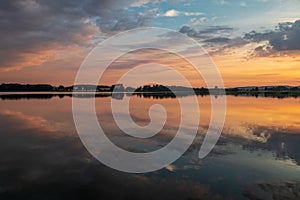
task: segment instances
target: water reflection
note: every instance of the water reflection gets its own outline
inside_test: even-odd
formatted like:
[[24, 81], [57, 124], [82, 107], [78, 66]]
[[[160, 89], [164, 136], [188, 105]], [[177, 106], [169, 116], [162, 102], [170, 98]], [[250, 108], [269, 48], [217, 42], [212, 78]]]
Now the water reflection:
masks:
[[[213, 199], [244, 199], [245, 189], [249, 195], [249, 185], [261, 181], [269, 182], [284, 181], [300, 181], [300, 121], [299, 114], [300, 108], [299, 99], [291, 98], [281, 99], [227, 96], [227, 118], [221, 138], [211, 154], [203, 160], [199, 160], [197, 156], [210, 119], [210, 96], [198, 96], [200, 107], [201, 118], [198, 135], [193, 144], [185, 154], [177, 161], [164, 169], [152, 173], [137, 175], [118, 172], [103, 165], [91, 157], [82, 145], [75, 130], [72, 117], [71, 101], [70, 94], [46, 94], [46, 98], [40, 99], [41, 95], [31, 94], [4, 94], [9, 96], [1, 95], [0, 114], [0, 198], [5, 199], [64, 199], [68, 198], [77, 199]], [[133, 120], [140, 125], [146, 125], [149, 121], [148, 110], [151, 105], [158, 103], [166, 107], [168, 117], [164, 129], [157, 135], [148, 139], [134, 139], [121, 132], [112, 119], [110, 104], [112, 99], [110, 95], [95, 99], [98, 118], [106, 133], [113, 142], [122, 147], [131, 151], [143, 152], [156, 150], [169, 142], [177, 131], [180, 117], [180, 110], [177, 98], [145, 98], [141, 96], [132, 96], [130, 102], [130, 110]], [[189, 96], [182, 97], [185, 103], [189, 104]], [[112, 97], [118, 100], [131, 97], [125, 96]], [[189, 107], [191, 116], [193, 116], [193, 107]], [[89, 96], [77, 96], [83, 99]]]
[[[158, 92], [160, 93], [127, 93], [119, 92], [121, 93], [115, 92], [117, 93], [103, 92], [98, 92], [95, 94], [85, 92], [79, 93], [64, 92], [54, 93], [42, 93], [44, 92], [39, 93], [35, 92], [37, 93], [4, 93], [0, 94], [0, 99], [5, 100], [9, 100], [30, 99], [49, 99], [57, 97], [62, 98], [66, 97], [85, 98], [92, 98], [96, 97], [97, 98], [112, 97], [113, 99], [117, 99], [122, 100], [125, 96], [129, 97], [132, 96], [136, 96], [142, 98], [164, 99], [167, 98], [178, 98], [187, 96], [191, 96], [192, 94], [184, 92], [180, 93], [179, 91], [177, 95], [177, 97], [174, 93], [168, 92], [164, 93]], [[201, 96], [205, 96], [203, 95], [198, 95]]]
[[[179, 98], [196, 95], [201, 97], [210, 95], [206, 92], [196, 91], [195, 93], [191, 92], [183, 91], [176, 91], [176, 95], [171, 92], [136, 92], [132, 93], [128, 92], [117, 92], [113, 93], [109, 92], [97, 92], [94, 94], [87, 92], [75, 92], [77, 93], [67, 92], [36, 92], [31, 93], [29, 92], [17, 92], [19, 93], [11, 92], [0, 92], [0, 99], [5, 100], [31, 99], [49, 99], [57, 97], [62, 98], [66, 97], [85, 98], [95, 98], [112, 97], [113, 99], [117, 99], [122, 100], [125, 96], [129, 97], [132, 96], [136, 96], [142, 98], [162, 99], [171, 98]], [[230, 96], [240, 97], [271, 98], [283, 99], [286, 98], [293, 98], [297, 99], [299, 95], [295, 95], [288, 93], [271, 93], [263, 92], [258, 94], [252, 93], [234, 93], [228, 92], [227, 95]], [[214, 93], [211, 95], [215, 98], [223, 97], [225, 94], [216, 94]]]

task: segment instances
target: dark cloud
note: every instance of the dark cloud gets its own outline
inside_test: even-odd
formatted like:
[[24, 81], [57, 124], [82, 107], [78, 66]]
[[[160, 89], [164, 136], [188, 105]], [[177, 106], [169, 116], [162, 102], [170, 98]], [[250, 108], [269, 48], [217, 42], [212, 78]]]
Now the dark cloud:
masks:
[[274, 31], [264, 32], [266, 33], [261, 33], [253, 31], [249, 33], [245, 34], [244, 39], [249, 42], [254, 42], [267, 41], [268, 43], [269, 44], [258, 46], [254, 51], [254, 55], [257, 56], [264, 56], [280, 54], [280, 52], [294, 50], [300, 50], [300, 20], [298, 20], [293, 23], [292, 22], [280, 23], [279, 23], [277, 27]]
[[204, 36], [202, 35], [196, 30], [195, 29], [188, 26], [184, 26], [178, 31], [181, 33], [187, 34], [189, 37], [201, 38]]
[[200, 30], [197, 30], [191, 27], [187, 26], [183, 26], [179, 31], [180, 32], [186, 34], [190, 37], [199, 38], [201, 39], [210, 38], [216, 34], [222, 34], [226, 33], [231, 32], [234, 30], [232, 27], [222, 26], [207, 26]]
[[210, 43], [227, 43], [231, 41], [231, 39], [230, 38], [222, 37], [215, 37], [217, 38], [208, 39], [203, 42]]
[[283, 23], [279, 24], [279, 30], [273, 36], [269, 41], [272, 46], [277, 50], [300, 50], [300, 20], [298, 20], [293, 23]]
[[257, 46], [249, 56], [251, 57], [256, 56], [277, 56], [282, 55], [287, 53], [287, 51], [300, 50], [300, 20], [293, 22], [279, 23], [277, 27], [273, 30], [262, 32], [252, 31], [245, 34], [241, 37], [236, 37], [234, 38], [230, 36], [234, 28], [229, 27], [225, 26], [214, 26], [206, 27], [200, 30], [197, 30], [191, 27], [187, 26], [183, 26], [180, 30], [180, 32], [197, 39], [204, 43], [207, 47], [213, 47], [212, 53], [218, 53], [222, 52], [227, 49], [232, 48], [241, 47], [247, 44], [252, 43], [257, 43], [261, 42], [266, 41], [266, 44]]
[[248, 43], [245, 38], [239, 37], [233, 37], [232, 34], [235, 29], [231, 27], [225, 26], [210, 26], [202, 27], [202, 29], [198, 30], [188, 26], [184, 26], [178, 31], [180, 32], [196, 39], [203, 44], [203, 47], [207, 48], [207, 49], [211, 55], [216, 54], [222, 53], [227, 49], [238, 47], [242, 46]]
[[101, 32], [107, 34], [114, 32], [133, 28], [146, 25], [152, 17], [152, 13], [144, 13], [142, 14], [132, 13], [126, 9], [134, 0], [120, 1], [98, 0], [90, 0], [84, 1], [76, 0], [72, 1], [64, 0], [27, 0], [23, 1], [19, 0], [12, 1], [8, 0], [2, 0], [0, 6], [0, 44], [0, 68], [9, 68], [13, 66], [20, 65], [30, 57], [34, 57], [41, 56], [40, 53], [47, 50], [52, 51], [70, 46], [89, 46], [93, 40], [95, 36]]
[[150, 18], [147, 16], [141, 16], [138, 14], [133, 18], [127, 17], [120, 20], [113, 26], [111, 30], [114, 31], [119, 31], [126, 30], [143, 26], [145, 26], [151, 18]]
[[273, 31], [265, 32], [266, 33], [261, 33], [254, 31], [250, 31], [252, 32], [247, 33], [244, 35], [244, 39], [247, 40], [254, 42], [259, 42], [264, 40], [268, 40], [274, 33]]

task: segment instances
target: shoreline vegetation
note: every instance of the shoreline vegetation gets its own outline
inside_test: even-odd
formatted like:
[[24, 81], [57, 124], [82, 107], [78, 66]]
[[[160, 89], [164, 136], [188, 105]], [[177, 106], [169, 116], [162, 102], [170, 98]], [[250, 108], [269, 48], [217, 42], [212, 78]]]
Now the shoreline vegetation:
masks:
[[[173, 98], [194, 95], [210, 95], [219, 96], [226, 95], [243, 96], [266, 97], [284, 98], [287, 97], [300, 97], [300, 86], [264, 86], [256, 87], [258, 86], [238, 87], [221, 89], [217, 87], [211, 88], [191, 88], [180, 86], [167, 86], [155, 84], [153, 85], [145, 85], [137, 88], [129, 87], [125, 87], [121, 84], [117, 84], [109, 86], [107, 85], [75, 85], [66, 87], [61, 85], [57, 87], [49, 84], [18, 84], [12, 83], [6, 84], [4, 83], [0, 85], [0, 92], [32, 92], [32, 94], [22, 94], [29, 98], [34, 98], [40, 96], [40, 97], [49, 98], [56, 96], [62, 97], [65, 96], [73, 96], [70, 93], [74, 92], [78, 93], [76, 97], [94, 97], [94, 95], [89, 95], [86, 93], [96, 92], [96, 97], [119, 96], [122, 98], [126, 95], [134, 95], [142, 97], [165, 98]], [[5, 95], [1, 95], [1, 98], [11, 97], [18, 98], [18, 94], [9, 94]], [[38, 92], [42, 92], [47, 94], [38, 94]]]

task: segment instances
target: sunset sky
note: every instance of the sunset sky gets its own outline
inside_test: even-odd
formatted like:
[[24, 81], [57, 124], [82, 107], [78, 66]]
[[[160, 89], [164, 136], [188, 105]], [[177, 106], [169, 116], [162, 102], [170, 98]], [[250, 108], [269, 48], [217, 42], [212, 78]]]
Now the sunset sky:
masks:
[[[49, 83], [55, 85], [72, 85], [79, 67], [90, 51], [100, 43], [111, 36], [124, 31], [140, 27], [158, 27], [172, 29], [193, 38], [201, 44], [213, 59], [221, 73], [226, 87], [261, 85], [300, 85], [300, 0], [198, 0], [173, 0], [169, 1], [161, 0], [125, 0], [121, 1], [103, 0], [72, 1], [64, 0], [1, 0], [0, 5], [0, 83]], [[122, 65], [130, 63], [134, 60], [141, 64], [142, 58], [134, 55], [121, 58], [123, 62], [117, 62], [114, 67], [124, 69]], [[111, 84], [109, 73], [105, 83]], [[148, 51], [147, 56], [153, 53]], [[179, 64], [175, 60], [173, 64]], [[167, 63], [172, 65], [171, 60]]]

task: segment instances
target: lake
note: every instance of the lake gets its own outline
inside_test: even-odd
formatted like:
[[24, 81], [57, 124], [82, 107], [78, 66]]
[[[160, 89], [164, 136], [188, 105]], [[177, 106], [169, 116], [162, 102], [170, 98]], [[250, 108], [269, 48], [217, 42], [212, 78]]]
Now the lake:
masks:
[[[279, 98], [227, 96], [227, 109], [225, 125], [221, 136], [217, 144], [209, 155], [203, 159], [198, 159], [198, 153], [207, 130], [211, 115], [211, 101], [210, 96], [197, 96], [200, 109], [200, 121], [197, 135], [193, 143], [185, 153], [177, 161], [162, 169], [149, 173], [135, 174], [125, 173], [109, 168], [91, 156], [82, 143], [76, 131], [72, 114], [72, 98], [70, 94], [18, 94], [2, 93], [0, 99], [0, 199], [178, 199], [248, 199], [260, 190], [261, 195], [269, 195], [266, 185], [272, 190], [281, 185], [281, 190], [286, 191], [290, 190], [295, 182], [300, 181], [300, 98]], [[170, 142], [175, 135], [180, 122], [180, 109], [177, 98], [173, 98], [169, 96], [142, 95], [132, 96], [121, 95], [113, 96], [103, 94], [96, 97], [95, 104], [99, 122], [109, 139], [121, 148], [135, 152], [145, 152], [157, 150]], [[153, 137], [145, 139], [137, 139], [123, 133], [114, 122], [110, 106], [112, 101], [123, 101], [130, 97], [130, 111], [132, 119], [139, 125], [144, 126], [150, 122], [148, 110], [152, 104], [160, 104], [164, 106], [167, 112], [167, 119], [163, 130]], [[191, 96], [184, 96], [180, 99], [187, 105], [191, 119], [195, 114], [195, 108], [189, 105]], [[87, 101], [90, 96], [78, 95], [82, 102]], [[225, 96], [219, 96], [211, 98], [225, 98]], [[284, 187], [286, 183], [293, 185]]]

